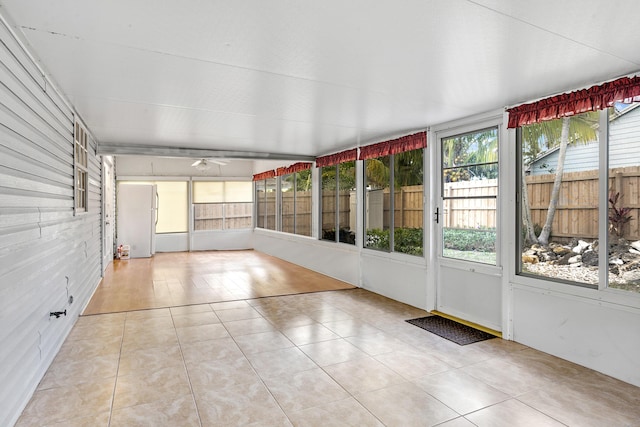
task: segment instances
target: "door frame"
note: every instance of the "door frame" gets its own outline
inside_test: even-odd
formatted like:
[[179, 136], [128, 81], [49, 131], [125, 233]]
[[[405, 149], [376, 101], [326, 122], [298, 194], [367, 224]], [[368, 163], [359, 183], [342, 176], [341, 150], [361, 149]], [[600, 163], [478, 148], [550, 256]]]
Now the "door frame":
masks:
[[[101, 164], [102, 171], [102, 189], [101, 193], [102, 197], [102, 227], [101, 254], [102, 276], [109, 265], [113, 260], [113, 249], [115, 238], [115, 162], [112, 156], [103, 156]], [[108, 252], [107, 245], [111, 239], [111, 253]], [[107, 168], [111, 171], [110, 180], [107, 179]], [[111, 209], [108, 209], [108, 200], [111, 200]], [[110, 234], [110, 239], [107, 235]], [[109, 234], [109, 227], [111, 231]]]
[[[504, 281], [503, 266], [505, 233], [509, 232], [500, 218], [505, 218], [504, 203], [507, 188], [505, 187], [506, 167], [505, 163], [509, 160], [506, 153], [508, 141], [506, 135], [504, 116], [504, 111], [498, 111], [436, 126], [430, 128], [429, 137], [431, 143], [429, 149], [429, 167], [431, 180], [429, 188], [429, 209], [427, 215], [429, 234], [429, 249], [428, 253], [429, 263], [427, 282], [427, 300], [426, 305], [428, 310], [440, 312], [440, 291], [438, 285], [438, 281], [442, 274], [443, 267], [459, 271], [472, 277], [493, 277], [495, 289], [494, 295], [501, 300], [495, 303], [494, 320], [489, 327], [476, 317], [461, 315], [453, 309], [453, 313], [442, 312], [465, 321], [478, 324], [499, 332], [504, 329]], [[442, 229], [441, 224], [436, 223], [435, 213], [438, 207], [442, 213], [441, 186], [441, 139], [452, 136], [489, 128], [497, 127], [499, 140], [498, 145], [498, 165], [499, 175], [498, 182], [499, 188], [496, 200], [496, 224], [497, 228], [496, 245], [496, 266], [468, 261], [445, 258], [441, 256]]]

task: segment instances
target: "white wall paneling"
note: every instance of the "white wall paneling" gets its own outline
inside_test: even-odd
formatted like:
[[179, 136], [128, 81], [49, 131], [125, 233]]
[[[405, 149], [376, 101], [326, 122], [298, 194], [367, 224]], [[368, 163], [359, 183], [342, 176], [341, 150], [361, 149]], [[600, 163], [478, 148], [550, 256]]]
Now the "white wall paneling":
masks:
[[164, 234], [156, 234], [156, 253], [165, 252], [174, 252], [187, 251], [189, 250], [188, 233], [168, 233]]
[[360, 259], [361, 264], [360, 268], [362, 277], [362, 287], [371, 291], [419, 308], [425, 309], [427, 298], [426, 292], [427, 270], [424, 258], [415, 257], [415, 259], [407, 255], [392, 256], [386, 253], [375, 253], [375, 251], [363, 250]]
[[604, 373], [640, 387], [640, 309], [607, 303], [596, 299], [584, 298], [547, 290], [513, 284], [513, 339], [528, 346]]
[[202, 231], [197, 231], [192, 234], [192, 245], [191, 249], [195, 251], [214, 250], [238, 250], [253, 249], [253, 229], [240, 229], [238, 230], [224, 230]]
[[[101, 159], [94, 155], [97, 144], [90, 138], [88, 144], [89, 159], [88, 212], [74, 215], [73, 114], [45, 78], [2, 21], [0, 25], [0, 174], [0, 309], [3, 318], [0, 333], [0, 409], [0, 425], [12, 425], [29, 399], [100, 280], [101, 274], [101, 221], [102, 217], [101, 186]], [[50, 312], [67, 310], [67, 315], [57, 319], [50, 316]], [[74, 303], [68, 303], [71, 295]]]
[[357, 248], [344, 244], [318, 241], [311, 238], [259, 229], [255, 229], [254, 236], [254, 249], [299, 265], [312, 270], [357, 286], [359, 284], [358, 271], [359, 257]]
[[169, 158], [137, 156], [117, 156], [116, 171], [117, 179], [122, 179], [123, 176], [150, 177], [163, 177], [167, 176], [176, 177], [187, 177], [191, 176], [201, 178], [201, 179], [223, 177], [243, 177], [243, 179], [249, 179], [253, 174], [253, 161], [249, 160], [242, 160], [228, 159], [229, 163], [225, 165], [212, 164], [208, 170], [200, 171], [191, 165], [198, 159], [188, 158]]

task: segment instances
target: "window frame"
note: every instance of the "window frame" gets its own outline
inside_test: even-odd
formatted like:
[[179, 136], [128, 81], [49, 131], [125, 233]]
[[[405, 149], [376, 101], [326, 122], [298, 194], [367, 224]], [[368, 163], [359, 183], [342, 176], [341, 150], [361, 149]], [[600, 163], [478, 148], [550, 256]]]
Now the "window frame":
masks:
[[629, 303], [633, 301], [632, 305], [640, 307], [640, 292], [636, 292], [610, 287], [609, 280], [609, 255], [608, 251], [609, 241], [608, 219], [609, 209], [608, 195], [610, 190], [609, 185], [609, 161], [610, 135], [609, 108], [599, 109], [598, 152], [598, 233], [597, 240], [608, 243], [598, 245], [598, 284], [592, 284], [541, 275], [530, 274], [522, 271], [522, 251], [523, 243], [521, 214], [522, 216], [522, 198], [520, 186], [522, 182], [522, 158], [521, 127], [514, 128], [515, 156], [515, 164], [517, 184], [515, 194], [515, 251], [513, 275], [512, 279], [514, 283], [537, 287], [541, 287], [562, 292], [569, 289], [572, 294], [592, 297], [594, 292], [603, 292], [607, 301], [618, 303]]
[[88, 165], [88, 137], [87, 132], [83, 125], [77, 119], [74, 124], [73, 142], [74, 164], [74, 197], [74, 214], [85, 213], [89, 212], [88, 199], [89, 170]]
[[[245, 230], [253, 228], [253, 218], [255, 195], [257, 191], [254, 186], [250, 191], [251, 197], [251, 201], [237, 201], [231, 202], [227, 201], [227, 183], [232, 182], [245, 182], [252, 185], [251, 181], [235, 180], [222, 180], [199, 179], [191, 181], [191, 187], [192, 195], [191, 207], [193, 214], [193, 227], [192, 231], [196, 233], [216, 231]], [[212, 219], [219, 219], [223, 222], [221, 228], [196, 229], [196, 221], [200, 220], [196, 216], [196, 205], [216, 205], [221, 207], [222, 215], [220, 218], [209, 218]], [[222, 184], [222, 201], [214, 201], [196, 202], [195, 189], [196, 185], [203, 183], [218, 183]], [[245, 216], [232, 217], [228, 216], [227, 212], [229, 205], [240, 205], [251, 205], [250, 214]], [[238, 228], [229, 228], [227, 224], [229, 218], [246, 218], [251, 218], [250, 224], [246, 227]]]
[[[438, 136], [437, 141], [440, 153], [437, 168], [439, 186], [437, 197], [440, 201], [442, 210], [438, 215], [444, 215], [446, 201], [485, 200], [494, 200], [496, 220], [495, 235], [495, 264], [487, 263], [469, 259], [446, 256], [444, 247], [445, 239], [444, 235], [446, 227], [440, 224], [440, 230], [438, 246], [438, 257], [447, 262], [465, 262], [471, 265], [492, 268], [501, 268], [501, 242], [503, 231], [498, 225], [500, 221], [500, 205], [503, 168], [500, 152], [503, 144], [501, 132], [501, 124], [492, 121], [487, 123], [479, 123], [460, 128], [451, 133], [446, 132]], [[491, 162], [471, 163], [466, 163], [461, 166], [445, 167], [444, 148], [445, 140], [456, 138], [472, 134], [478, 134], [487, 131], [495, 131], [496, 144], [496, 160]], [[497, 175], [495, 195], [482, 195], [470, 197], [466, 196], [445, 196], [445, 170], [452, 170], [473, 167], [480, 167], [494, 164]]]
[[[344, 164], [353, 162], [353, 175], [354, 187], [348, 191], [353, 191], [357, 193], [357, 178], [358, 174], [357, 169], [358, 160], [351, 160], [325, 166], [319, 168], [319, 201], [318, 214], [319, 218], [318, 225], [318, 240], [326, 242], [348, 245], [350, 247], [356, 246], [357, 236], [358, 232], [356, 223], [355, 230], [351, 230], [354, 234], [353, 243], [340, 240], [340, 231], [342, 225], [340, 221], [340, 211], [341, 207], [340, 198], [341, 185], [340, 180], [340, 166]], [[333, 197], [335, 209], [333, 213], [334, 239], [325, 239], [322, 237], [324, 232], [323, 227], [324, 223], [323, 190], [324, 192], [322, 177], [324, 169], [331, 169], [332, 167], [335, 172], [335, 193]], [[356, 212], [351, 212], [351, 208], [349, 205], [350, 215], [358, 216]]]
[[[362, 196], [359, 201], [363, 205], [362, 214], [362, 231], [363, 235], [362, 244], [363, 249], [384, 253], [392, 254], [398, 254], [415, 258], [421, 258], [426, 259], [427, 255], [426, 235], [427, 230], [424, 212], [425, 189], [426, 191], [425, 180], [427, 147], [382, 156], [361, 160], [363, 162], [362, 175], [363, 189]], [[396, 228], [395, 223], [395, 197], [397, 192], [395, 188], [396, 175], [396, 156], [412, 152], [417, 150], [422, 150], [422, 160], [421, 164], [423, 193], [422, 238], [421, 255], [396, 250], [395, 233]], [[373, 159], [380, 159], [389, 157], [389, 178], [388, 182], [389, 194], [389, 217], [388, 221], [389, 225], [388, 231], [389, 235], [388, 249], [367, 246], [367, 200], [367, 162]], [[383, 214], [383, 230], [384, 228], [384, 212]]]

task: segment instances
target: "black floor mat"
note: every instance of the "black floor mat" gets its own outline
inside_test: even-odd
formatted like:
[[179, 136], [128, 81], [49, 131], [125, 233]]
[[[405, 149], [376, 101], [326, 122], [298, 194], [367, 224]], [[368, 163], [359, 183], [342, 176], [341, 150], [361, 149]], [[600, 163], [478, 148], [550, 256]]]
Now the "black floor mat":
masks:
[[415, 319], [405, 320], [409, 323], [419, 327], [460, 345], [465, 345], [493, 338], [497, 338], [495, 336], [443, 317], [435, 315]]

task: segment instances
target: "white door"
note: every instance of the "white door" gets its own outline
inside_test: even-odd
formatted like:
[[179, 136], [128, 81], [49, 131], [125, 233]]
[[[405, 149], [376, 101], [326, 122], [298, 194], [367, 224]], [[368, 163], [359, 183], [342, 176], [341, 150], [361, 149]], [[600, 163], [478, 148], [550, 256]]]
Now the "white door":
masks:
[[115, 215], [114, 202], [115, 197], [114, 188], [114, 166], [111, 156], [103, 156], [103, 181], [102, 185], [103, 191], [102, 193], [103, 197], [103, 258], [102, 266], [104, 271], [113, 260], [114, 256], [114, 219]]
[[502, 315], [501, 269], [499, 265], [499, 224], [498, 149], [500, 129], [498, 124], [487, 123], [476, 127], [455, 129], [437, 133], [437, 165], [438, 175], [435, 220], [436, 257], [435, 268], [436, 311], [498, 331], [501, 331]]

